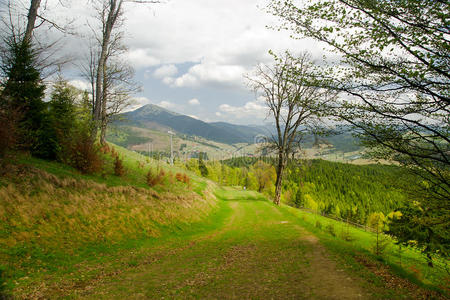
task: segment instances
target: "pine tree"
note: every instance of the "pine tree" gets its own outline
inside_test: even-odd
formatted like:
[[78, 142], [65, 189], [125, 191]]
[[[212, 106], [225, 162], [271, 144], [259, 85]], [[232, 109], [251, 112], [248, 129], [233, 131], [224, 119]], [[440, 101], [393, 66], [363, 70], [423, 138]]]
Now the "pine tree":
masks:
[[43, 102], [45, 87], [42, 81], [40, 72], [37, 67], [37, 55], [32, 46], [27, 40], [18, 40], [16, 36], [5, 40], [7, 51], [0, 67], [4, 80], [2, 83], [3, 90], [2, 97], [3, 106], [6, 106], [9, 111], [19, 111], [17, 146], [21, 149], [29, 150], [34, 154], [38, 154], [40, 149], [39, 137], [41, 133], [45, 117], [46, 104]]

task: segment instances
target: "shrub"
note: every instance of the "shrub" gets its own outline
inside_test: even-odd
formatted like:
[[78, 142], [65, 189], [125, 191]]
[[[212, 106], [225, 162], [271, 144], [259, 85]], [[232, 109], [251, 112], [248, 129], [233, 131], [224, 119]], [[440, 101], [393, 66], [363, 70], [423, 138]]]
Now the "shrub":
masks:
[[165, 175], [165, 173], [163, 169], [162, 168], [158, 174], [155, 173], [150, 169], [146, 176], [146, 180], [148, 185], [151, 187], [155, 186], [162, 183], [164, 179]]
[[318, 220], [316, 220], [315, 227], [319, 229], [323, 228], [322, 227], [322, 225], [320, 221]]
[[175, 177], [178, 180], [176, 181], [182, 182], [189, 185], [190, 183], [190, 179], [187, 174], [185, 174], [177, 173]]
[[326, 227], [326, 231], [331, 235], [335, 237], [336, 235], [335, 229], [333, 224], [328, 224]]
[[7, 286], [5, 272], [5, 267], [4, 267], [0, 265], [0, 299], [13, 299], [12, 296], [8, 295], [7, 290]]
[[110, 153], [110, 151], [111, 151], [109, 146], [106, 142], [100, 149], [100, 151], [104, 154]]
[[341, 236], [341, 237], [344, 241], [348, 241], [349, 242], [354, 240], [354, 239], [351, 235], [349, 231], [349, 226], [350, 225], [346, 224], [346, 230], [342, 229]]
[[114, 163], [114, 173], [115, 175], [120, 177], [124, 175], [125, 173], [125, 169], [123, 165], [123, 159], [120, 159], [119, 156], [116, 156]]
[[179, 173], [176, 173], [175, 177], [177, 181], [182, 182], [183, 182], [183, 174]]
[[114, 158], [118, 156], [118, 154], [113, 146], [112, 148], [111, 146], [111, 151], [110, 152], [112, 157]]
[[92, 138], [88, 132], [80, 130], [73, 135], [73, 140], [69, 144], [67, 148], [66, 157], [67, 163], [77, 169], [81, 172], [85, 174], [89, 174], [97, 172], [101, 170], [103, 165], [103, 162], [100, 156], [100, 148], [97, 143], [92, 142]]
[[187, 174], [184, 174], [183, 177], [183, 182], [188, 185], [190, 185], [190, 179]]

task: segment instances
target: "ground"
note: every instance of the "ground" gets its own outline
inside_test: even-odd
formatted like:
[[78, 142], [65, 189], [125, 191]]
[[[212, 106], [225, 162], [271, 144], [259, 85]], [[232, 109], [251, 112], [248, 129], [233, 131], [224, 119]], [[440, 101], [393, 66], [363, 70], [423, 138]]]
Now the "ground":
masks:
[[299, 225], [297, 217], [263, 199], [247, 200], [235, 199], [221, 202], [222, 210], [228, 211], [227, 216], [216, 229], [187, 237], [173, 237], [146, 249], [129, 262], [127, 267], [115, 273], [83, 283], [55, 296], [67, 296], [76, 298], [101, 299], [195, 298], [240, 299], [370, 299], [375, 297], [366, 286], [371, 284], [350, 273], [344, 266], [340, 266], [321, 244], [316, 237]]

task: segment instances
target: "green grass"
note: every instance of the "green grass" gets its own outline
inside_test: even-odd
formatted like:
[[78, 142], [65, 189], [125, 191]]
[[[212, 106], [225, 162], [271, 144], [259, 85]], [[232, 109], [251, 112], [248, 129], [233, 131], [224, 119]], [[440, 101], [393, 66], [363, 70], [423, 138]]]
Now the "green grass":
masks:
[[[338, 221], [287, 206], [282, 207], [296, 215], [301, 221], [303, 226], [321, 238], [321, 239], [326, 246], [341, 257], [355, 265], [354, 257], [357, 253], [388, 265], [395, 274], [423, 287], [444, 292], [445, 282], [450, 278], [445, 269], [445, 261], [439, 257], [435, 257], [435, 268], [428, 267], [425, 257], [416, 249], [412, 248], [402, 248], [401, 257], [399, 254], [399, 247], [388, 237], [383, 237], [387, 240], [388, 245], [382, 255], [378, 256], [373, 253], [373, 248], [376, 242], [376, 235], [373, 233], [346, 224]], [[327, 229], [329, 225], [333, 226], [335, 230], [336, 236], [331, 235]], [[349, 232], [350, 237], [350, 241], [346, 241], [341, 237]], [[321, 224], [320, 228], [316, 227], [318, 222]]]
[[[277, 207], [259, 193], [235, 187], [220, 188], [198, 176], [175, 166], [147, 159], [137, 153], [115, 146], [116, 150], [123, 159], [127, 172], [123, 178], [112, 175], [113, 160], [108, 155], [104, 174], [82, 175], [75, 170], [62, 164], [21, 156], [17, 160], [22, 163], [55, 175], [55, 179], [43, 173], [33, 177], [1, 179], [0, 192], [12, 198], [1, 205], [11, 214], [0, 213], [0, 242], [8, 247], [0, 248], [0, 267], [5, 266], [9, 291], [19, 298], [88, 298], [97, 299], [126, 298], [130, 295], [142, 298], [298, 298], [300, 294], [307, 299], [326, 298], [332, 293], [337, 298], [360, 295], [367, 298], [397, 298], [411, 294], [403, 289], [396, 290], [385, 286], [381, 279], [359, 263], [356, 258], [362, 255], [375, 262], [379, 260], [391, 266], [394, 272], [423, 287], [437, 289], [447, 278], [443, 272], [428, 269], [418, 251], [406, 250], [402, 257], [403, 267], [398, 265], [394, 246], [389, 247], [382, 259], [371, 254], [369, 250], [374, 242], [374, 235], [352, 227], [347, 228], [353, 241], [345, 242], [338, 236], [347, 230], [342, 223], [285, 206]], [[151, 189], [145, 184], [145, 176], [149, 168], [158, 168], [158, 163], [168, 172], [188, 173], [191, 178], [191, 186], [180, 183], [168, 184]], [[337, 237], [332, 236], [325, 230], [330, 223], [334, 226]], [[419, 278], [409, 271], [409, 265], [421, 271]], [[322, 245], [334, 255], [328, 256]]]
[[385, 289], [381, 283], [359, 278], [350, 272], [340, 272], [341, 265], [337, 265], [322, 254], [322, 246], [318, 243], [309, 241], [313, 236], [299, 225], [304, 222], [289, 210], [277, 207], [256, 193], [229, 188], [217, 189], [215, 193], [221, 200], [216, 216], [212, 216], [209, 224], [216, 224], [210, 228], [205, 223], [201, 227], [203, 231], [192, 235], [184, 234], [157, 241], [159, 247], [142, 247], [140, 252], [126, 259], [127, 264], [118, 275], [109, 276], [95, 282], [95, 288], [87, 290], [82, 288], [49, 295], [56, 296], [64, 295], [73, 298], [102, 299], [120, 299], [133, 295], [139, 298], [198, 298], [202, 299], [215, 298], [291, 298], [322, 299], [332, 295], [336, 298], [353, 297], [359, 294], [364, 298], [399, 298], [400, 294], [396, 290]]
[[[115, 150], [123, 159], [126, 173], [123, 177], [113, 176], [113, 158], [108, 154], [104, 156], [105, 164], [103, 174], [84, 175], [72, 168], [60, 163], [47, 161], [20, 154], [16, 156], [14, 164], [19, 167], [12, 167], [10, 174], [0, 179], [0, 267], [6, 270], [1, 278], [6, 278], [7, 290], [20, 294], [40, 283], [58, 283], [61, 277], [65, 280], [96, 276], [103, 270], [102, 264], [109, 261], [112, 267], [117, 265], [113, 263], [125, 251], [142, 247], [164, 237], [206, 230], [220, 224], [214, 212], [219, 210], [214, 199], [207, 197], [209, 186], [205, 180], [184, 170], [164, 163], [146, 159], [141, 155], [114, 145]], [[149, 168], [163, 167], [167, 174], [180, 172], [189, 174], [191, 181], [190, 186], [174, 180], [152, 188], [147, 187], [145, 178]], [[85, 265], [90, 270], [78, 272], [80, 265]], [[205, 221], [206, 217], [215, 222]]]

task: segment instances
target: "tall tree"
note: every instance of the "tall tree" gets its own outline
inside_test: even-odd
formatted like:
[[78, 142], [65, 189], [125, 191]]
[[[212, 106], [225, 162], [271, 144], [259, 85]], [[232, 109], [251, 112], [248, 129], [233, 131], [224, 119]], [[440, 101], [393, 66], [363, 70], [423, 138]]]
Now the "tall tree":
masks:
[[[95, 128], [95, 135], [99, 126], [101, 130], [101, 144], [105, 143], [106, 128], [108, 121], [108, 114], [119, 111], [124, 108], [128, 95], [138, 89], [135, 83], [132, 82], [133, 72], [131, 68], [125, 64], [116, 62], [109, 64], [107, 63], [115, 56], [120, 56], [126, 49], [121, 42], [122, 40], [122, 33], [120, 29], [123, 24], [123, 7], [126, 2], [145, 3], [159, 3], [159, 1], [121, 0], [96, 0], [98, 15], [101, 25], [101, 34], [95, 33], [98, 46], [98, 50], [91, 51], [90, 65], [86, 70], [88, 75], [92, 83], [93, 91], [93, 119], [97, 125]], [[113, 103], [110, 108], [108, 113], [108, 102]]]
[[450, 137], [449, 112], [450, 96], [449, 92], [450, 78], [450, 28], [449, 23], [450, 5], [448, 1], [424, 0], [382, 0], [378, 1], [354, 0], [305, 1], [299, 6], [291, 0], [273, 0], [268, 9], [283, 21], [281, 27], [290, 29], [297, 38], [310, 37], [324, 43], [342, 58], [342, 64], [328, 68], [320, 74], [327, 79], [327, 87], [341, 92], [341, 100], [335, 111], [340, 118], [354, 125], [361, 133], [364, 141], [375, 158], [382, 158], [397, 162], [423, 178], [416, 185], [409, 184], [407, 189], [411, 191], [412, 198], [420, 203], [420, 209], [415, 210], [419, 215], [412, 219], [411, 226], [428, 226], [432, 233], [449, 233], [450, 221]]
[[30, 5], [28, 12], [27, 19], [27, 23], [25, 32], [24, 36], [24, 40], [26, 40], [31, 43], [31, 39], [33, 31], [35, 27], [36, 19], [38, 15], [38, 10], [40, 6], [41, 2], [41, 0], [31, 0]]
[[287, 53], [280, 57], [275, 57], [275, 64], [271, 66], [261, 64], [257, 66], [255, 73], [251, 76], [247, 76], [249, 86], [260, 96], [265, 100], [270, 115], [274, 118], [276, 130], [276, 134], [268, 139], [268, 143], [271, 148], [277, 152], [278, 160], [276, 170], [276, 186], [274, 202], [279, 206], [282, 188], [283, 174], [290, 153], [296, 148], [304, 133], [320, 123], [321, 115], [323, 114], [322, 107], [329, 101], [330, 97], [327, 91], [316, 87], [311, 73], [313, 66], [306, 52], [296, 58]]

